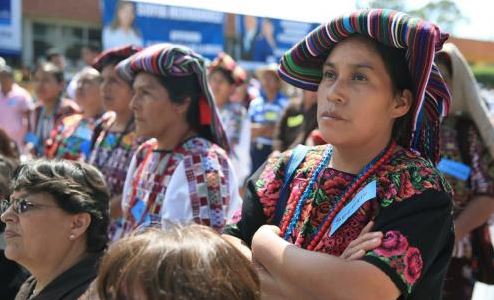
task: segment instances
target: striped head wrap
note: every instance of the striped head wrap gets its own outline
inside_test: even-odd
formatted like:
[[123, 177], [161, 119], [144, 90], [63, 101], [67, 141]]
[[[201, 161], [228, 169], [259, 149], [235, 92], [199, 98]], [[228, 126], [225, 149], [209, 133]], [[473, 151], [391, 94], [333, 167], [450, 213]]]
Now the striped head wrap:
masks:
[[374, 39], [379, 42], [391, 47], [406, 49], [406, 59], [413, 84], [415, 98], [411, 108], [411, 119], [408, 144], [403, 146], [414, 149], [420, 152], [422, 156], [436, 163], [439, 158], [439, 128], [441, 119], [446, 116], [449, 109], [450, 97], [448, 90], [437, 68], [433, 62], [435, 53], [441, 49], [443, 44], [448, 37], [448, 33], [442, 33], [437, 26], [427, 21], [411, 17], [403, 13], [391, 10], [381, 9], [360, 10], [340, 17], [318, 27], [286, 53], [282, 57], [278, 71], [281, 78], [292, 85], [307, 90], [316, 91], [322, 77], [322, 66], [332, 48], [338, 43], [353, 34], [359, 34]]
[[247, 74], [243, 68], [241, 68], [231, 56], [225, 53], [221, 52], [214, 60], [209, 66], [209, 71], [212, 72], [219, 69], [226, 71], [231, 78], [235, 85], [239, 86], [246, 82]]
[[197, 79], [201, 89], [202, 95], [199, 96], [199, 113], [200, 122], [201, 126], [206, 126], [213, 138], [212, 142], [217, 144], [225, 150], [229, 152], [229, 147], [227, 138], [217, 110], [213, 95], [207, 82], [207, 72], [204, 58], [187, 47], [165, 43], [161, 43], [148, 47], [119, 63], [117, 67], [117, 71], [121, 77], [127, 80], [132, 81], [139, 72], [146, 72], [161, 77], [178, 77], [194, 75]]
[[120, 47], [111, 48], [105, 51], [96, 57], [92, 65], [92, 67], [101, 72], [104, 67], [110, 64], [117, 64], [121, 61], [142, 50], [142, 48], [137, 46], [131, 45]]

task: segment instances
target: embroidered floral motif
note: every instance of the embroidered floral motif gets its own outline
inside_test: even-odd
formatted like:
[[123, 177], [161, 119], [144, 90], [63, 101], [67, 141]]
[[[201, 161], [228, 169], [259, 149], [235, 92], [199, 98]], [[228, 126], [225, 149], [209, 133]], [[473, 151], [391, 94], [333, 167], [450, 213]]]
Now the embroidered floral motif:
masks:
[[395, 269], [397, 273], [407, 287], [408, 292], [411, 292], [413, 286], [420, 277], [423, 269], [423, 261], [419, 248], [411, 247], [406, 237], [397, 231], [387, 231], [384, 237], [381, 246], [367, 253], [367, 255], [375, 257], [389, 265], [391, 268]]

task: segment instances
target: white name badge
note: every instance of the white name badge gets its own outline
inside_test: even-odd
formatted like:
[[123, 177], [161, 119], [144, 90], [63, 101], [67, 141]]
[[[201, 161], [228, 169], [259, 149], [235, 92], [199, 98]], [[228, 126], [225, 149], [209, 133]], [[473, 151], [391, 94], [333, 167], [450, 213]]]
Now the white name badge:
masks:
[[340, 226], [346, 222], [360, 207], [368, 201], [376, 197], [377, 182], [374, 180], [366, 185], [362, 190], [358, 192], [355, 196], [336, 216], [331, 225], [331, 229], [328, 236], [332, 236], [334, 232], [338, 230]]
[[442, 158], [437, 166], [438, 170], [443, 173], [454, 177], [460, 180], [465, 181], [469, 178], [471, 172], [471, 168], [467, 165], [456, 161], [444, 158], [443, 159]]

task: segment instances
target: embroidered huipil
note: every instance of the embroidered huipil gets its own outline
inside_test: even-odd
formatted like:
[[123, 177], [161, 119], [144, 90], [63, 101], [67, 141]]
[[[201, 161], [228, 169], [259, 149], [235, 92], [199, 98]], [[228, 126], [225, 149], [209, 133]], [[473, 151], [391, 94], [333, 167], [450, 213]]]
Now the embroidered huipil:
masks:
[[105, 178], [109, 191], [112, 196], [121, 194], [123, 191], [123, 187], [128, 169], [133, 155], [141, 140], [136, 137], [133, 122], [125, 132], [117, 132], [110, 130], [115, 121], [115, 116], [113, 112], [108, 112], [101, 118], [105, 120], [101, 124], [102, 128], [95, 140], [94, 146], [90, 156], [89, 163], [95, 166], [101, 171]]
[[[415, 153], [399, 147], [388, 163], [383, 166], [361, 186], [360, 190], [372, 181], [376, 181], [376, 198], [366, 202], [353, 214], [330, 236], [328, 230], [313, 250], [337, 256], [341, 255], [351, 241], [355, 239], [369, 221], [374, 220], [375, 224], [373, 231], [382, 231], [385, 235], [381, 246], [367, 253], [363, 260], [376, 266], [389, 276], [401, 291], [404, 299], [424, 299], [425, 294], [431, 299], [440, 294], [442, 280], [446, 271], [454, 240], [452, 225], [452, 205], [449, 185], [431, 163]], [[292, 151], [288, 151], [278, 156], [272, 156], [264, 166], [250, 178], [243, 208], [241, 220], [236, 224], [227, 226], [225, 233], [237, 236], [249, 245], [255, 232], [262, 224], [270, 224], [284, 179], [285, 168]], [[342, 194], [357, 176], [326, 167], [319, 174], [306, 202], [303, 206], [295, 227], [288, 241], [305, 249], [319, 231], [319, 227], [336, 206]], [[290, 190], [282, 224], [295, 208], [313, 171], [322, 159], [326, 146], [311, 147], [304, 160], [298, 167], [290, 184]]]
[[221, 232], [226, 224], [231, 222], [235, 214], [239, 212], [242, 202], [238, 192], [236, 178], [225, 151], [218, 146], [202, 138], [196, 137], [187, 140], [173, 151], [156, 151], [157, 141], [152, 139], [141, 145], [135, 154], [129, 167], [125, 184], [122, 205], [122, 210], [124, 214], [120, 228], [115, 235], [114, 239], [127, 235], [139, 226], [147, 226], [159, 221], [164, 227], [168, 222], [185, 224], [193, 222], [209, 226], [216, 230]]
[[65, 159], [79, 161], [85, 161], [89, 159], [92, 135], [95, 127], [98, 122], [98, 118], [85, 118], [80, 114], [76, 114], [64, 118], [57, 127], [52, 131], [51, 138], [52, 144], [46, 148], [45, 153], [46, 157], [49, 158]]

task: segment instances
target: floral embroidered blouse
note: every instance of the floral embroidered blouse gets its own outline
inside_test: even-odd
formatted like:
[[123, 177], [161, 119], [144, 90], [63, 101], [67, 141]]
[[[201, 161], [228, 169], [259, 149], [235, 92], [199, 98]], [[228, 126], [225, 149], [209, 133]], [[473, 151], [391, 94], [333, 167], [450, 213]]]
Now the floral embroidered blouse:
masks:
[[[351, 241], [355, 239], [363, 228], [369, 221], [374, 220], [375, 224], [373, 231], [382, 231], [385, 235], [381, 246], [367, 253], [363, 260], [376, 266], [389, 276], [400, 290], [403, 299], [440, 299], [442, 283], [446, 272], [454, 241], [452, 214], [451, 189], [446, 181], [430, 162], [422, 158], [416, 153], [399, 147], [387, 164], [380, 167], [377, 172], [361, 185], [360, 190], [372, 181], [376, 181], [376, 198], [366, 202], [331, 235], [327, 231], [314, 250], [337, 256], [341, 255]], [[278, 156], [273, 156], [250, 178], [242, 210], [242, 216], [239, 222], [226, 228], [225, 233], [237, 236], [250, 245], [254, 232], [264, 224], [271, 224], [280, 190], [283, 185], [285, 169], [292, 151], [287, 151]], [[302, 207], [301, 214], [288, 241], [305, 249], [318, 231], [318, 227], [335, 207], [339, 198], [356, 176], [327, 167], [319, 173], [307, 200]], [[289, 195], [282, 222], [295, 208], [313, 169], [321, 162], [326, 146], [311, 147], [301, 164], [297, 168], [289, 186]]]

